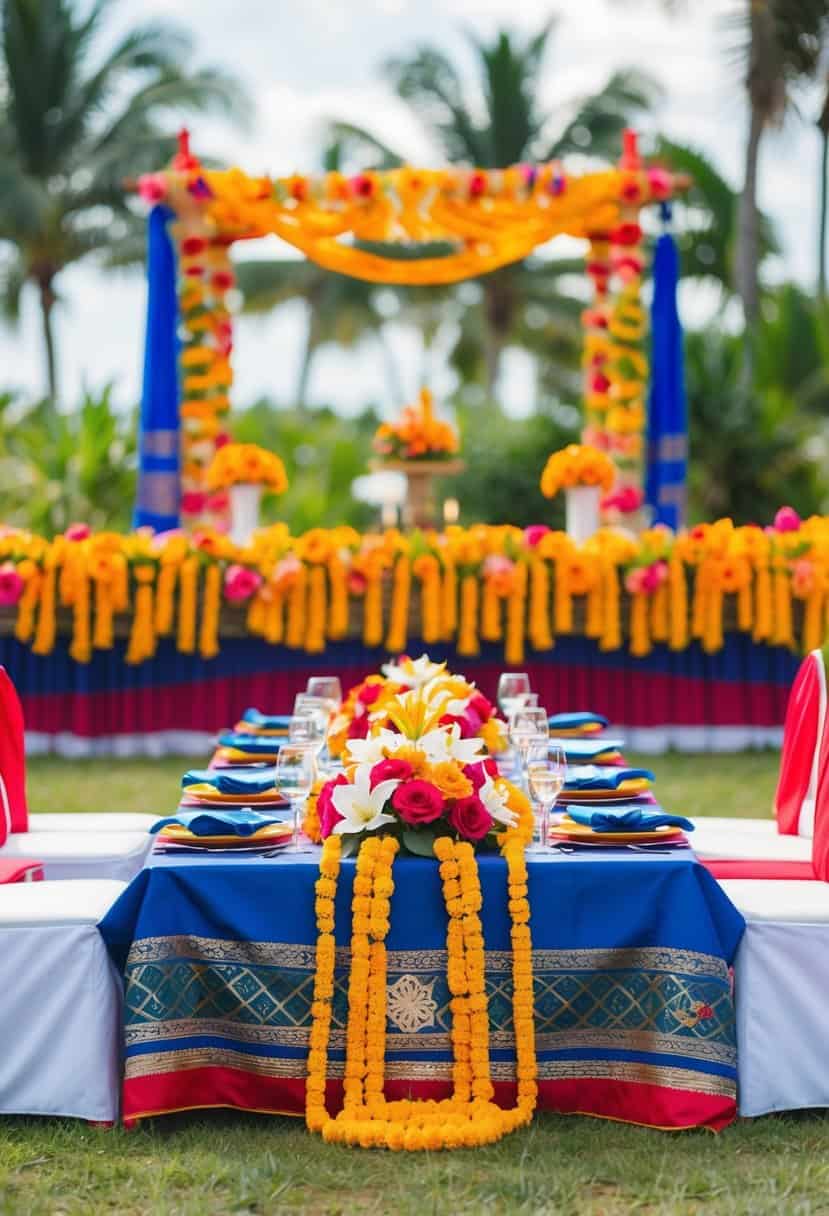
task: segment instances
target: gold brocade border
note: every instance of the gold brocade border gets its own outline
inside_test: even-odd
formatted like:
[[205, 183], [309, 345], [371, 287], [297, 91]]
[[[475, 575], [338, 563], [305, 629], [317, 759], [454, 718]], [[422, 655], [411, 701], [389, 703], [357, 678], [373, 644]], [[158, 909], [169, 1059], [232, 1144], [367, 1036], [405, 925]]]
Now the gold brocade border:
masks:
[[[609, 1029], [567, 1030], [535, 1034], [537, 1052], [571, 1049], [613, 1049], [696, 1058], [731, 1066], [736, 1064], [735, 1046], [698, 1037]], [[265, 1026], [213, 1019], [181, 1019], [128, 1026], [126, 1032], [126, 1047], [134, 1047], [148, 1043], [194, 1037], [215, 1037], [275, 1047], [305, 1049], [309, 1046], [310, 1027]], [[395, 1033], [388, 1036], [387, 1050], [395, 1052], [452, 1052], [450, 1035], [442, 1032], [420, 1034]], [[511, 1031], [491, 1030], [489, 1039], [492, 1050], [514, 1050], [514, 1037]], [[330, 1039], [331, 1050], [345, 1050], [344, 1030], [332, 1029]]]
[[[140, 938], [131, 945], [126, 967], [180, 957], [212, 962], [237, 962], [260, 966], [265, 965], [314, 971], [315, 965], [315, 946], [282, 943], [242, 941], [206, 938], [193, 935]], [[723, 959], [707, 953], [662, 947], [634, 947], [630, 948], [600, 948], [569, 950], [533, 950], [533, 966], [538, 971], [577, 971], [644, 970], [727, 979], [728, 969]], [[416, 973], [446, 973], [447, 955], [444, 949], [388, 952], [388, 967], [391, 972]], [[487, 950], [486, 967], [489, 973], [511, 973], [512, 955], [509, 951]], [[346, 947], [338, 947], [336, 954], [336, 966], [347, 968], [351, 951]]]
[[[594, 1079], [640, 1083], [732, 1098], [736, 1097], [736, 1081], [690, 1069], [617, 1061], [541, 1061], [538, 1070], [539, 1080]], [[182, 1051], [145, 1054], [128, 1059], [126, 1069], [126, 1079], [173, 1073], [207, 1067], [230, 1067], [258, 1076], [305, 1079], [304, 1061], [268, 1058], [224, 1049], [195, 1048]], [[386, 1061], [387, 1079], [451, 1081], [452, 1062], [412, 1061]], [[493, 1081], [514, 1081], [514, 1065], [494, 1062], [491, 1067]], [[328, 1076], [333, 1079], [341, 1079], [345, 1070], [343, 1062], [329, 1061]]]

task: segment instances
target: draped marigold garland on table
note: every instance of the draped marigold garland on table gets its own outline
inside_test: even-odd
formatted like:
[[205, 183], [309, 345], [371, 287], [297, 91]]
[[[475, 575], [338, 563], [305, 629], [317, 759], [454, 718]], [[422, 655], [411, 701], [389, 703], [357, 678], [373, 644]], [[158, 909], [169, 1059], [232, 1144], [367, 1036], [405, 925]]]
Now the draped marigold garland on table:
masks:
[[646, 655], [656, 643], [680, 650], [697, 641], [708, 654], [722, 647], [725, 631], [739, 631], [759, 642], [811, 650], [824, 642], [829, 625], [829, 516], [802, 520], [785, 507], [772, 528], [736, 527], [726, 518], [675, 535], [661, 526], [632, 536], [610, 528], [602, 529], [581, 546], [546, 525], [448, 527], [444, 533], [358, 533], [350, 528], [314, 529], [294, 538], [283, 523], [259, 530], [244, 548], [210, 528], [183, 535], [93, 533], [79, 524], [49, 541], [15, 528], [0, 532], [0, 610], [13, 614], [15, 637], [39, 656], [51, 653], [61, 635], [68, 633], [72, 659], [83, 664], [127, 635], [126, 661], [137, 664], [154, 656], [160, 639], [171, 638], [181, 653], [217, 654], [227, 621], [266, 642], [321, 653], [329, 642], [351, 635], [396, 654], [404, 652], [411, 637], [454, 644], [460, 655], [477, 655], [482, 641], [502, 645], [510, 663], [520, 663], [527, 646], [548, 651], [559, 637], [579, 631], [609, 651], [628, 645], [634, 655]]

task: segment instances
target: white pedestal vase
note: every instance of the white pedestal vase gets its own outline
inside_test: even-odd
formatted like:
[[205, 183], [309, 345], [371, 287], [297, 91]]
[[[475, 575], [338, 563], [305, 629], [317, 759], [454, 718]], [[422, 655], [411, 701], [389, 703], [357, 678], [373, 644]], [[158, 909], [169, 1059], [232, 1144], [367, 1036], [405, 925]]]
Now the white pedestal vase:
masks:
[[260, 484], [240, 483], [229, 487], [230, 512], [231, 516], [230, 536], [235, 545], [244, 546], [249, 542], [253, 533], [259, 526], [259, 516], [262, 488]]
[[579, 545], [591, 537], [600, 528], [600, 504], [602, 493], [600, 486], [577, 486], [565, 490], [566, 530], [569, 537]]

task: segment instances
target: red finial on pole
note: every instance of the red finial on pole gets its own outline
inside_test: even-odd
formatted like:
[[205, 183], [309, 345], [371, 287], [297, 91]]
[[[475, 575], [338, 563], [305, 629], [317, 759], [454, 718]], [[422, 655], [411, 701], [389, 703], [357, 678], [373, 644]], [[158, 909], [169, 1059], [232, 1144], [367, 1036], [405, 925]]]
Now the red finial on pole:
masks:
[[623, 149], [622, 156], [620, 160], [620, 168], [627, 170], [638, 170], [641, 166], [641, 161], [638, 148], [638, 136], [636, 131], [631, 128], [626, 128], [623, 132]]
[[177, 136], [178, 148], [179, 149], [173, 160], [173, 168], [182, 171], [188, 171], [198, 166], [198, 160], [192, 154], [190, 148], [190, 134], [188, 128], [182, 128]]

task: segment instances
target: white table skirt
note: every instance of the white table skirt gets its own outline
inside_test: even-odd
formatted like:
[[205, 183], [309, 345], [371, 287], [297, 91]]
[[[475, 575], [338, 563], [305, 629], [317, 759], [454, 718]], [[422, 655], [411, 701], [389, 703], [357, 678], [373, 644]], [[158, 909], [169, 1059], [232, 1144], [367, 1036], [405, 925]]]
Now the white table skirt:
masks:
[[79, 1117], [90, 1121], [113, 1122], [119, 1110], [121, 1039], [121, 985], [95, 923], [10, 927], [0, 928], [0, 1041], [0, 1113]]

